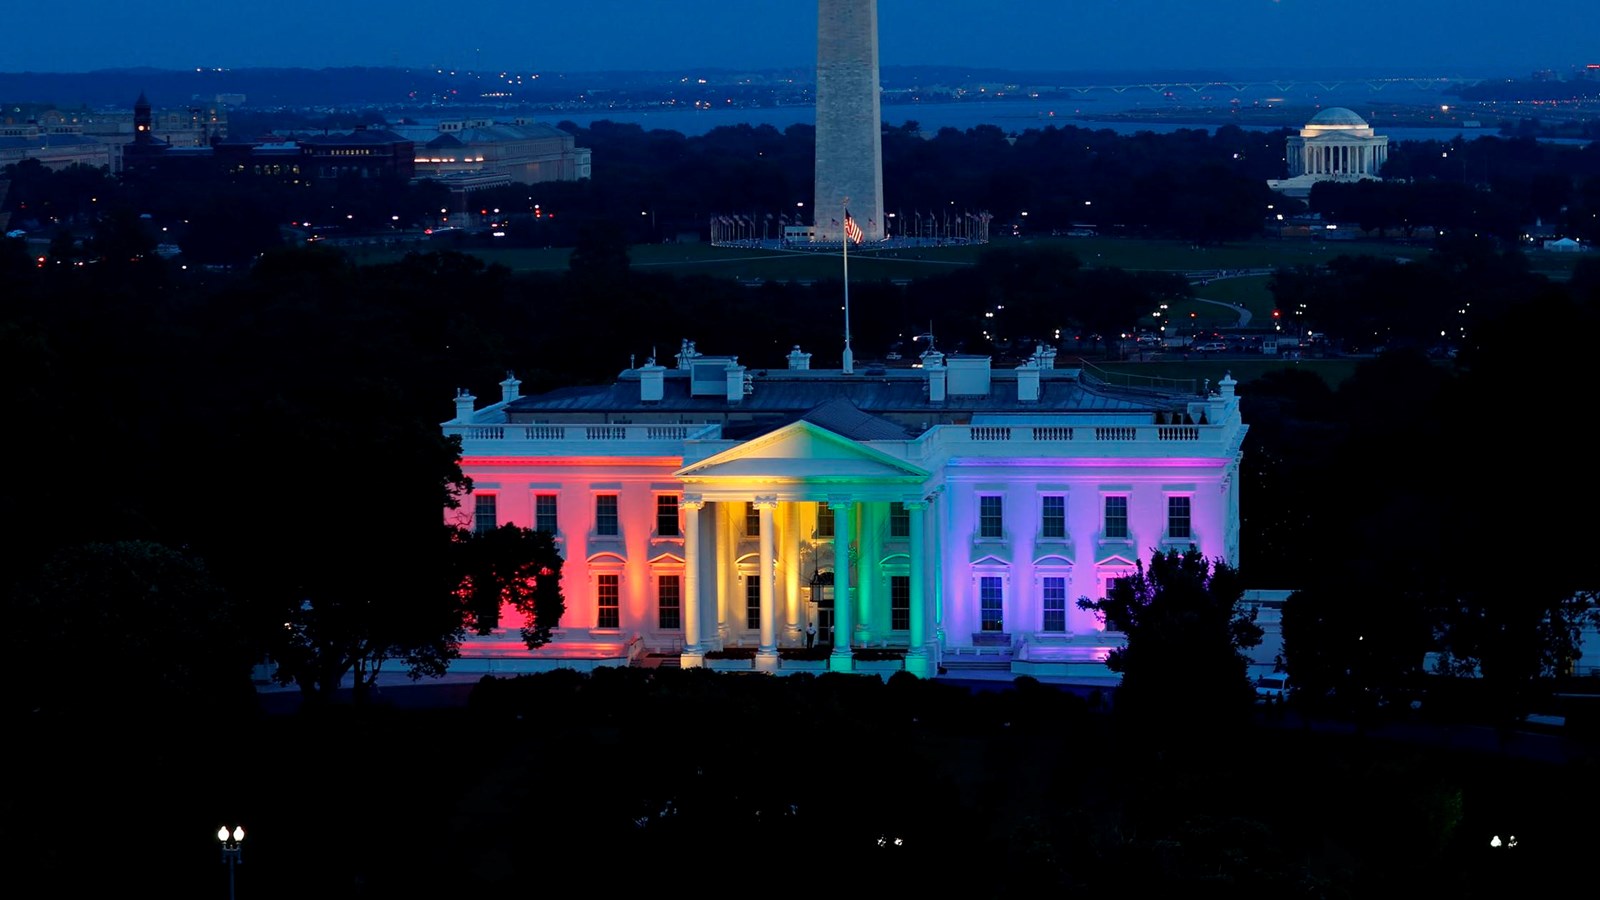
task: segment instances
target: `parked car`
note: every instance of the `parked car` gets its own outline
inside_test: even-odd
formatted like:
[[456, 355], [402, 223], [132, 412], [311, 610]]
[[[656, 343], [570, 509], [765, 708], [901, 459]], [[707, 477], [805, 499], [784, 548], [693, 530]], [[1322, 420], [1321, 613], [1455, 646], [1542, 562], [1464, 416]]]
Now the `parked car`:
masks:
[[1225, 342], [1217, 341], [1212, 341], [1197, 345], [1193, 349], [1197, 352], [1205, 353], [1216, 352], [1226, 352], [1230, 349]]
[[1287, 674], [1277, 673], [1271, 673], [1257, 678], [1255, 685], [1257, 701], [1266, 703], [1283, 702], [1288, 699], [1289, 689], [1289, 680]]

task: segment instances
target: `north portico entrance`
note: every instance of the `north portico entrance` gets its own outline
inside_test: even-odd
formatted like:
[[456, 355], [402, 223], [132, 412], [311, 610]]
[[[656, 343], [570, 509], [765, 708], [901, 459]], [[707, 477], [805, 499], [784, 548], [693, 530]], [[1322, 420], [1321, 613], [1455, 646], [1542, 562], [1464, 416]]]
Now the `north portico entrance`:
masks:
[[[852, 671], [852, 645], [905, 646], [907, 670], [926, 677], [935, 671], [930, 644], [933, 617], [929, 591], [934, 562], [926, 547], [927, 470], [803, 420], [687, 464], [675, 474], [683, 485], [684, 543], [684, 666], [702, 665], [706, 651], [732, 646], [755, 646], [757, 669], [776, 671], [779, 647], [804, 647], [807, 624], [816, 623], [818, 645], [832, 638], [831, 671]], [[910, 561], [894, 595], [880, 562], [889, 556]]]

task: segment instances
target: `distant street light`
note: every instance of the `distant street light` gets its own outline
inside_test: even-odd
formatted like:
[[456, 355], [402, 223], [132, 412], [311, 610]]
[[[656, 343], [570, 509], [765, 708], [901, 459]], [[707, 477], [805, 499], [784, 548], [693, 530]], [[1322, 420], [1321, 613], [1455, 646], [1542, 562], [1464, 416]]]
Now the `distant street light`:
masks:
[[242, 826], [235, 826], [231, 831], [227, 826], [223, 826], [218, 829], [216, 835], [221, 844], [223, 862], [228, 866], [229, 878], [229, 900], [234, 900], [235, 894], [235, 882], [234, 871], [235, 867], [241, 860], [241, 845], [245, 834]]

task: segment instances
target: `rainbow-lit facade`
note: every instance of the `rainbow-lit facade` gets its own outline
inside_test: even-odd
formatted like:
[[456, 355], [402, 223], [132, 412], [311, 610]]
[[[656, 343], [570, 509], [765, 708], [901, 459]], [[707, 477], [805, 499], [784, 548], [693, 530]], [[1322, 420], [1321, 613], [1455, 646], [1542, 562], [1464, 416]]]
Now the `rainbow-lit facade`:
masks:
[[1239, 525], [1238, 467], [1245, 433], [1231, 377], [1201, 389], [1112, 385], [1079, 368], [1056, 368], [1054, 354], [1042, 348], [1019, 367], [995, 370], [989, 358], [926, 352], [915, 368], [816, 370], [797, 346], [784, 369], [753, 371], [731, 356], [702, 355], [686, 340], [673, 368], [651, 362], [623, 372], [614, 383], [521, 397], [517, 380], [508, 376], [499, 402], [481, 408], [464, 392], [444, 430], [463, 441], [463, 467], [474, 483], [474, 494], [448, 516], [480, 529], [508, 523], [554, 531], [564, 557], [566, 612], [552, 645], [530, 652], [516, 642], [516, 628], [466, 647], [458, 670], [511, 671], [666, 653], [691, 666], [705, 664], [708, 651], [737, 646], [755, 649], [754, 669], [777, 672], [788, 668], [779, 651], [813, 642], [833, 648], [825, 667], [858, 672], [854, 648], [904, 647], [904, 669], [925, 678], [964, 659], [997, 658], [1019, 674], [1061, 674], [1098, 668], [1117, 640], [1075, 601], [1098, 596], [1154, 550], [1191, 547], [1237, 566]]

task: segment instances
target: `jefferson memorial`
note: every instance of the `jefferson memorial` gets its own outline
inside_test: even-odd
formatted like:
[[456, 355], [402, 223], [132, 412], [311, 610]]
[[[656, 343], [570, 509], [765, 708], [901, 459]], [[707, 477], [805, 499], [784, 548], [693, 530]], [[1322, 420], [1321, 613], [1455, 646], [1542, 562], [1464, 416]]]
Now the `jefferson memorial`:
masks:
[[507, 673], [631, 664], [646, 657], [720, 669], [734, 647], [752, 671], [867, 671], [887, 651], [901, 657], [896, 668], [924, 678], [980, 661], [1018, 675], [1109, 675], [1103, 660], [1123, 639], [1075, 601], [1100, 597], [1155, 551], [1198, 549], [1206, 558], [1238, 565], [1240, 519], [1238, 474], [1245, 431], [1232, 377], [1214, 383], [1115, 384], [1083, 367], [1057, 367], [1054, 350], [1042, 346], [1017, 367], [996, 368], [989, 357], [927, 350], [911, 368], [815, 369], [797, 345], [781, 369], [743, 366], [735, 356], [705, 355], [686, 339], [672, 368], [651, 359], [606, 385], [574, 386], [526, 397], [509, 374], [497, 401], [480, 407], [469, 392], [457, 391], [455, 416], [441, 428], [462, 441], [462, 467], [474, 485], [459, 509], [444, 511], [447, 521], [481, 531], [509, 523], [552, 533], [563, 557], [565, 612], [550, 643], [531, 650], [520, 640], [521, 614], [507, 607], [495, 634], [466, 641], [452, 672]]
[[1389, 137], [1377, 135], [1369, 124], [1352, 110], [1340, 106], [1322, 110], [1303, 127], [1298, 135], [1289, 137], [1286, 142], [1287, 179], [1267, 181], [1270, 188], [1287, 196], [1303, 199], [1308, 196], [1314, 184], [1321, 181], [1354, 181], [1377, 178], [1387, 158]]

